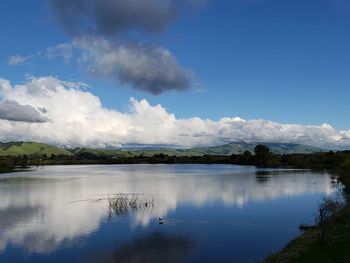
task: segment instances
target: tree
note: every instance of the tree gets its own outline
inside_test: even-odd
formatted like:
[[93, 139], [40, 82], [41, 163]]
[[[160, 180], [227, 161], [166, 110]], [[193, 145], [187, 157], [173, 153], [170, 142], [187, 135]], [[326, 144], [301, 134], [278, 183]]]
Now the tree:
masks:
[[26, 154], [22, 156], [20, 166], [22, 168], [28, 168], [28, 157]]
[[236, 162], [238, 164], [244, 165], [248, 165], [252, 164], [252, 160], [253, 160], [251, 152], [247, 151], [246, 150], [243, 154], [237, 155], [231, 155], [231, 161]]
[[256, 160], [256, 164], [259, 165], [265, 166], [267, 165], [269, 160], [271, 156], [271, 154], [270, 150], [267, 146], [259, 144], [259, 145], [256, 146], [254, 150]]
[[259, 145], [256, 146], [254, 150], [256, 156], [266, 156], [270, 154], [270, 150], [267, 146], [259, 144]]
[[315, 219], [316, 223], [319, 225], [320, 229], [318, 236], [319, 240], [322, 244], [326, 242], [328, 238], [330, 223], [330, 221], [334, 215], [340, 211], [343, 207], [342, 193], [338, 192], [338, 195], [327, 197], [323, 197], [323, 199], [319, 206], [318, 213], [318, 214]]

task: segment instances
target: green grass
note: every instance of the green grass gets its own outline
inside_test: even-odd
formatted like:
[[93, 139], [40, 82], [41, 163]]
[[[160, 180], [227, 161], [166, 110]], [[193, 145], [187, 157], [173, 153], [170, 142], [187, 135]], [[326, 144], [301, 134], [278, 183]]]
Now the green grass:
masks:
[[120, 149], [102, 149], [84, 148], [76, 148], [72, 150], [72, 153], [76, 155], [87, 154], [85, 153], [92, 154], [98, 156], [107, 156], [126, 157], [130, 157], [135, 156], [131, 153]]
[[207, 153], [191, 149], [172, 149], [168, 148], [152, 149], [103, 149], [83, 148], [78, 148], [71, 151], [75, 154], [79, 154], [88, 153], [93, 154], [99, 156], [108, 156], [127, 157], [131, 157], [138, 156], [142, 155], [148, 157], [159, 154], [165, 154], [171, 156], [201, 156]]
[[[45, 154], [49, 157], [54, 154], [55, 155], [91, 154], [98, 156], [132, 157], [142, 155], [149, 157], [161, 153], [171, 156], [192, 156], [215, 155], [225, 155], [240, 154], [246, 151], [254, 152], [254, 148], [258, 143], [235, 142], [219, 146], [195, 148], [178, 148], [132, 149], [104, 149], [82, 148], [77, 148], [70, 150], [47, 144], [31, 142], [9, 142], [7, 143], [0, 143], [0, 156], [5, 156], [9, 155], [13, 156], [24, 155], [36, 155], [41, 156]], [[324, 151], [322, 149], [303, 145], [278, 143], [261, 143], [269, 147], [272, 152], [280, 154], [303, 153], [311, 153]]]
[[323, 263], [350, 263], [350, 202], [349, 204], [350, 196], [350, 177], [343, 178], [342, 182], [346, 187], [346, 195], [347, 201], [346, 206], [342, 212], [334, 216], [331, 219], [328, 230], [328, 238], [325, 244], [321, 244], [317, 236], [319, 229], [311, 229], [307, 231], [302, 235], [289, 243], [283, 250], [266, 259], [264, 262], [269, 263], [308, 263], [312, 262]]
[[[77, 148], [72, 151], [74, 154], [78, 154], [89, 153], [99, 156], [111, 156], [130, 157], [142, 155], [145, 156], [150, 157], [157, 154], [165, 154], [171, 156], [192, 156], [215, 155], [224, 155], [241, 154], [246, 151], [254, 152], [254, 149], [258, 143], [234, 142], [225, 145], [209, 147], [191, 148], [186, 149], [184, 148], [167, 148], [145, 149], [103, 149], [81, 148]], [[271, 151], [277, 154], [289, 154], [298, 153], [303, 154], [319, 152], [323, 152], [324, 150], [319, 148], [308, 146], [296, 144], [274, 143], [262, 143], [269, 147]]]
[[269, 258], [264, 262], [269, 263], [308, 263], [312, 262], [323, 263], [337, 263], [350, 262], [350, 211], [348, 207], [339, 218], [335, 219], [333, 223], [331, 223], [328, 240], [325, 244], [321, 244], [318, 240], [317, 235], [317, 229], [308, 230], [300, 237], [292, 241], [285, 249]]
[[[247, 151], [254, 153], [254, 149], [259, 143], [234, 142], [220, 146], [206, 147], [185, 149], [162, 149], [143, 151], [147, 154], [152, 154], [162, 153], [170, 155], [183, 156], [191, 156], [214, 155], [224, 155], [241, 154]], [[323, 152], [324, 150], [319, 148], [308, 146], [296, 144], [276, 143], [260, 143], [269, 147], [272, 152], [278, 154], [289, 154], [298, 153], [303, 154], [319, 152]]]
[[49, 157], [53, 154], [56, 155], [72, 155], [72, 153], [68, 150], [51, 145], [41, 143], [29, 142], [14, 142], [12, 143], [0, 143], [0, 156], [5, 156], [12, 155], [10, 156], [27, 155], [36, 155], [41, 156], [45, 154]]

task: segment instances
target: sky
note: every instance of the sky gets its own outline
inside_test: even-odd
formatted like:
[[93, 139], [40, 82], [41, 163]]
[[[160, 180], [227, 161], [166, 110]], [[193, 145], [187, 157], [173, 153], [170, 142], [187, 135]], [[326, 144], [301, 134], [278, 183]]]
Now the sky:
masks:
[[3, 0], [0, 12], [0, 31], [2, 35], [0, 43], [0, 141], [23, 140], [37, 141], [69, 146], [120, 147], [128, 145], [165, 145], [183, 147], [218, 145], [233, 141], [290, 142], [335, 149], [350, 149], [350, 125], [348, 120], [350, 89], [350, 2], [345, 0], [100, 0]]

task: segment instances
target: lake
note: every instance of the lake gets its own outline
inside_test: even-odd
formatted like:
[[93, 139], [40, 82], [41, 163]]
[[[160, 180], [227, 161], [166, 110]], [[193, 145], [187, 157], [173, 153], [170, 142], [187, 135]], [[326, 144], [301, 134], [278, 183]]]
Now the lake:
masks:
[[0, 262], [84, 262], [153, 263], [254, 262], [259, 262], [269, 255], [281, 249], [291, 240], [300, 234], [298, 227], [299, 223], [313, 224], [316, 211], [322, 196], [332, 194], [338, 187], [330, 178], [330, 174], [288, 169], [260, 169], [252, 167], [225, 165], [96, 165], [94, 166], [51, 166], [35, 168], [31, 171], [0, 175]]

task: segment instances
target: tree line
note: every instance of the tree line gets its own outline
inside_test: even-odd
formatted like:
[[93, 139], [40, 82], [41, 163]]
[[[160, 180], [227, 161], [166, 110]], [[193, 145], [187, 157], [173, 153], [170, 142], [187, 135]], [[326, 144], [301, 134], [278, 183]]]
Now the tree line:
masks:
[[105, 155], [97, 155], [85, 152], [71, 156], [65, 155], [55, 155], [47, 156], [46, 154], [40, 155], [0, 156], [0, 171], [5, 172], [13, 170], [17, 168], [25, 168], [29, 166], [42, 165], [54, 165], [61, 164], [65, 165], [74, 164], [132, 164], [147, 163], [154, 164], [158, 163], [171, 164], [181, 163], [186, 164], [196, 163], [201, 164], [226, 164], [249, 165], [253, 165], [261, 167], [289, 167], [307, 169], [316, 169], [341, 170], [350, 169], [350, 151], [324, 152], [309, 154], [276, 154], [271, 152], [269, 148], [264, 145], [257, 145], [254, 150], [254, 153], [247, 151], [241, 154], [233, 154], [228, 156], [218, 155], [188, 156], [173, 156], [161, 153], [150, 156], [146, 156], [142, 154], [136, 156], [128, 157]]

